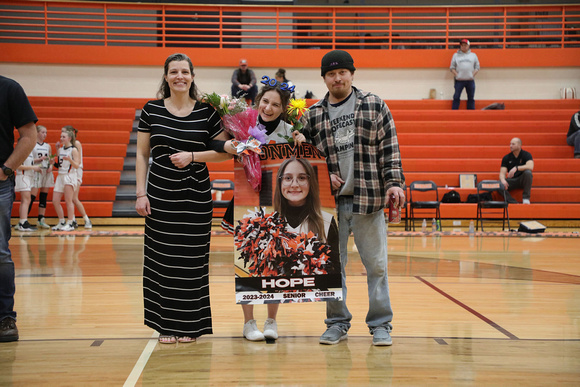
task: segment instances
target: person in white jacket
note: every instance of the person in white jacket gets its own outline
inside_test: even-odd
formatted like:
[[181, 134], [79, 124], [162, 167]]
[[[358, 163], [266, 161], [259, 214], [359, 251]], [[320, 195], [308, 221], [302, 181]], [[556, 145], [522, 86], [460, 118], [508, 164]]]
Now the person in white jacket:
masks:
[[475, 110], [475, 102], [474, 98], [475, 90], [475, 75], [480, 71], [480, 64], [477, 55], [470, 50], [470, 42], [466, 39], [460, 39], [460, 49], [453, 55], [450, 67], [450, 71], [453, 73], [455, 81], [454, 83], [455, 91], [453, 98], [452, 109], [456, 111], [459, 107], [461, 94], [464, 88], [467, 94], [467, 109], [471, 110]]

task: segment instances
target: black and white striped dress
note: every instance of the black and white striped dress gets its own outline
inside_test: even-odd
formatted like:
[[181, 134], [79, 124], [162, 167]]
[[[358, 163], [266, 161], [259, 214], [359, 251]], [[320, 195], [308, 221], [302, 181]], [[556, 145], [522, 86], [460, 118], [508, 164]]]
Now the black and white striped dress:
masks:
[[151, 215], [146, 218], [145, 232], [143, 284], [145, 324], [165, 335], [198, 337], [212, 332], [212, 326], [210, 306], [208, 268], [212, 215], [212, 200], [209, 175], [206, 163], [194, 163], [182, 169], [175, 167], [168, 156], [181, 151], [205, 151], [207, 143], [221, 132], [219, 114], [209, 105], [197, 101], [190, 116], [180, 117], [172, 115], [165, 107], [163, 99], [149, 102], [143, 108], [138, 130], [150, 134], [152, 164], [148, 176], [147, 193], [151, 207]]

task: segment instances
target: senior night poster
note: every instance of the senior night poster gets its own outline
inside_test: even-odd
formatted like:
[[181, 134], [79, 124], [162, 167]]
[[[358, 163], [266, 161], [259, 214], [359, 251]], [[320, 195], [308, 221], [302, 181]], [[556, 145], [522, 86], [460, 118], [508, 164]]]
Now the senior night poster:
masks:
[[[242, 304], [286, 303], [342, 300], [342, 287], [340, 265], [337, 222], [335, 217], [334, 200], [330, 190], [330, 181], [324, 156], [313, 145], [305, 144], [297, 147], [293, 144], [284, 143], [261, 146], [260, 167], [253, 171], [238, 162], [234, 162], [235, 190], [234, 234], [236, 302]], [[259, 181], [259, 188], [254, 189], [257, 177]]]

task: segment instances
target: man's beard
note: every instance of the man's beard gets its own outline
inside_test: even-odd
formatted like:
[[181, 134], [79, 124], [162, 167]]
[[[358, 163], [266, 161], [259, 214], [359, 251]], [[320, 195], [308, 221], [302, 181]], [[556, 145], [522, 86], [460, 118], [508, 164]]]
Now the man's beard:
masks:
[[336, 99], [341, 100], [347, 97], [349, 94], [351, 90], [349, 89], [344, 88], [344, 84], [343, 86], [342, 84], [343, 88], [339, 89], [335, 89], [332, 91], [331, 92], [332, 96]]

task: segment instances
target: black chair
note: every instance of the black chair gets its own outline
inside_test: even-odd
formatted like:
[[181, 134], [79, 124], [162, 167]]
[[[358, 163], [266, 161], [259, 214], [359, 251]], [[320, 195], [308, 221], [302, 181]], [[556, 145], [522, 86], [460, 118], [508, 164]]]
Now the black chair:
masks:
[[[432, 214], [436, 220], [441, 224], [440, 207], [440, 202], [438, 196], [438, 186], [432, 181], [415, 181], [409, 185], [409, 197], [410, 219], [413, 231], [415, 231], [415, 220], [416, 214], [425, 216], [426, 213], [429, 213], [429, 218]], [[420, 200], [414, 200], [413, 195], [415, 191], [415, 198]], [[435, 214], [430, 213], [433, 209]], [[423, 194], [418, 194], [417, 192], [421, 192]]]
[[224, 192], [230, 190], [234, 190], [234, 184], [232, 181], [224, 179], [217, 179], [212, 181], [211, 180], [211, 185], [212, 197], [215, 193], [215, 197], [213, 199], [213, 204], [214, 208], [227, 208], [230, 200], [222, 200], [222, 196]]
[[[488, 216], [491, 215], [496, 215], [494, 218], [485, 217], [485, 219], [497, 219], [497, 215], [502, 214], [502, 230], [505, 230], [505, 222], [507, 218], [508, 230], [510, 229], [508, 205], [504, 188], [499, 180], [483, 180], [477, 184], [477, 195], [478, 199], [477, 206], [477, 213], [476, 230], [478, 230], [479, 224], [481, 222], [482, 231], [484, 231], [483, 224], [484, 215]], [[491, 197], [495, 191], [496, 192], [503, 197], [503, 200], [488, 200], [482, 199], [483, 194], [488, 192]]]

